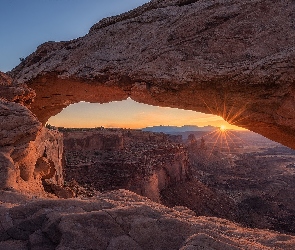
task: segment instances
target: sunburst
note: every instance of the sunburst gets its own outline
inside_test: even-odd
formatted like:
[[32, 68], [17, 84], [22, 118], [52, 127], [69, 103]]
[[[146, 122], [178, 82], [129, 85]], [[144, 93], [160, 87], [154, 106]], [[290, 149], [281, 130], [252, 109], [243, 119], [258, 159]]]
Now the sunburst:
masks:
[[[217, 147], [219, 148], [220, 152], [230, 155], [234, 152], [231, 152], [234, 148], [239, 147], [239, 141], [246, 144], [232, 129], [231, 125], [237, 125], [248, 126], [245, 123], [249, 117], [246, 112], [249, 102], [247, 102], [242, 105], [234, 105], [237, 103], [233, 103], [232, 100], [228, 100], [228, 96], [226, 90], [223, 94], [223, 97], [219, 96], [219, 100], [215, 96], [211, 96], [211, 104], [214, 104], [209, 106], [207, 102], [208, 96], [207, 99], [200, 95], [199, 98], [204, 104], [208, 111], [212, 114], [218, 115], [224, 118], [224, 120], [230, 124], [229, 125], [223, 124], [217, 129], [206, 134], [201, 137], [207, 138], [208, 146], [207, 148], [208, 150], [206, 154], [207, 156], [207, 160], [212, 157], [214, 149]], [[231, 103], [228, 108], [228, 102], [232, 102]]]
[[225, 132], [227, 129], [225, 125], [221, 125], [219, 129], [221, 132]]

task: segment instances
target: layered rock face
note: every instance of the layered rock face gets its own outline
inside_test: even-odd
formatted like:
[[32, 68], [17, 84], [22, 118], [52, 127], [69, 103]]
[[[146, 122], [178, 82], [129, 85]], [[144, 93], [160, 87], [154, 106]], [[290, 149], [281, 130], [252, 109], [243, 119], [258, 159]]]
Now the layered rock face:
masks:
[[119, 151], [124, 149], [124, 140], [122, 130], [115, 130], [109, 129], [100, 128], [96, 129], [59, 129], [64, 135], [64, 141], [65, 153], [73, 151], [79, 152], [78, 151], [84, 152], [82, 151], [108, 151], [110, 150], [115, 151]]
[[[27, 91], [22, 92], [20, 96], [10, 94], [16, 93], [2, 87], [3, 86], [10, 86], [9, 77], [5, 77], [5, 75], [1, 73], [1, 89], [5, 91], [8, 90], [8, 94], [3, 97], [11, 96], [11, 98], [4, 99], [0, 99], [0, 185], [0, 189], [11, 189], [26, 193], [44, 194], [44, 190], [42, 184], [42, 180], [47, 179], [54, 184], [63, 185], [62, 166], [63, 142], [62, 134], [55, 131], [50, 131], [45, 128], [41, 124], [28, 108], [16, 102], [19, 102], [30, 99], [29, 89], [25, 86], [23, 86]], [[15, 89], [15, 86], [10, 89]]]
[[94, 25], [86, 36], [67, 42], [48, 42], [38, 47], [36, 51], [10, 73], [17, 83], [26, 83], [37, 92], [36, 100], [31, 109], [44, 124], [49, 117], [60, 112], [63, 107], [79, 101], [102, 102], [125, 99], [129, 96], [136, 101], [154, 105], [176, 107], [220, 115], [231, 123], [246, 128], [294, 148], [295, 124], [294, 117], [294, 80], [295, 72], [294, 49], [295, 41], [294, 16], [295, 6], [292, 1], [251, 0], [243, 1], [238, 0], [160, 1], [156, 0], [134, 10], [116, 17], [105, 19]]
[[[6, 117], [1, 121], [5, 121], [5, 130], [1, 129], [0, 132], [1, 136], [8, 135], [10, 139], [15, 139], [15, 142], [4, 140], [0, 150], [1, 168], [1, 189], [15, 189], [22, 192], [37, 193], [43, 193], [42, 180], [48, 179], [52, 183], [59, 185], [63, 184], [62, 164], [63, 144], [62, 134], [50, 131], [40, 127], [40, 123], [22, 123], [26, 118], [21, 116], [26, 112], [21, 113], [17, 110], [17, 116], [12, 118], [16, 121], [14, 124], [7, 123], [9, 118]], [[7, 131], [8, 124], [11, 126], [17, 126]], [[9, 112], [13, 111], [10, 108]], [[14, 138], [12, 136], [12, 132], [14, 136]]]
[[65, 173], [65, 179], [68, 181], [74, 180], [83, 185], [90, 185], [99, 190], [112, 190], [122, 188], [130, 190], [147, 197], [155, 201], [160, 201], [160, 191], [170, 185], [178, 183], [187, 179], [190, 171], [186, 149], [179, 142], [180, 137], [148, 132], [144, 132], [137, 130], [115, 129], [99, 129], [66, 129], [64, 133]]

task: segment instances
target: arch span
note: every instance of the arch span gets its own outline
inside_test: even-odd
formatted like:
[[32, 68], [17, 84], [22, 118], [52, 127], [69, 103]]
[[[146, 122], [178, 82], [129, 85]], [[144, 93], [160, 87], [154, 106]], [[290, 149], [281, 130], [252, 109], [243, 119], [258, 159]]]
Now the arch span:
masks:
[[96, 102], [100, 103], [125, 99], [129, 96], [136, 101], [153, 105], [175, 107], [219, 115], [229, 122], [256, 132], [292, 148], [295, 148], [294, 138], [295, 134], [295, 39], [294, 18], [295, 6], [293, 2], [288, 0], [278, 1], [265, 0], [191, 1], [186, 5], [173, 0], [161, 1], [154, 1], [129, 13], [107, 19], [93, 26], [86, 36], [67, 42], [49, 42], [40, 46], [18, 66], [11, 73], [16, 83], [25, 83], [37, 93], [35, 101], [30, 108], [44, 124], [50, 116], [56, 114], [69, 104], [81, 101]]
[[[144, 103], [156, 106], [173, 107], [191, 110], [220, 116], [230, 123], [250, 130], [258, 133], [273, 140], [294, 148], [293, 136], [295, 136], [294, 127], [290, 118], [284, 119], [283, 115], [292, 115], [292, 108], [294, 104], [293, 98], [289, 94], [277, 95], [284, 90], [281, 86], [268, 86], [262, 85], [250, 86], [246, 86], [226, 84], [219, 85], [213, 84], [200, 85], [196, 84], [187, 85], [183, 88], [177, 90], [169, 88], [168, 84], [164, 84], [160, 87], [151, 83], [140, 82], [128, 83], [122, 86], [118, 85], [110, 86], [97, 82], [90, 82], [86, 83], [82, 81], [72, 80], [62, 80], [50, 77], [45, 83], [36, 82], [30, 85], [36, 92], [36, 96], [35, 100], [31, 105], [31, 110], [39, 119], [44, 125], [50, 117], [57, 114], [71, 103], [76, 103], [80, 101], [86, 101], [96, 103], [106, 103], [106, 102], [123, 100], [129, 97], [138, 102]], [[48, 84], [49, 89], [44, 88], [44, 84]]]

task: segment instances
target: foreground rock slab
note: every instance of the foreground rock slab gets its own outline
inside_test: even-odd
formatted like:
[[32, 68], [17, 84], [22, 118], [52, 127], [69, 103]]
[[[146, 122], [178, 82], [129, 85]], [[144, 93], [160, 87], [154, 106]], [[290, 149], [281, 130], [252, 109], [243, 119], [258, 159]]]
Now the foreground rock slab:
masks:
[[204, 217], [195, 217], [192, 211], [185, 208], [172, 209], [153, 202], [148, 199], [126, 190], [118, 190], [112, 192], [101, 194], [94, 198], [88, 199], [69, 199], [65, 200], [51, 199], [41, 199], [37, 200], [17, 197], [12, 202], [13, 193], [1, 193], [0, 200], [0, 207], [1, 213], [0, 220], [1, 224], [0, 233], [0, 249], [80, 249], [181, 249], [285, 249], [294, 249], [295, 243], [295, 237], [265, 230], [247, 229], [223, 219]]

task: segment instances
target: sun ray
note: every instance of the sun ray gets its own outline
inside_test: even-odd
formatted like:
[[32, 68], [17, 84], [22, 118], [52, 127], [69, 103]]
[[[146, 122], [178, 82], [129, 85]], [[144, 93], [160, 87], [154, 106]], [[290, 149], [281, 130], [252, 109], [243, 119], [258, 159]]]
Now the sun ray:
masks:
[[[248, 101], [244, 106], [243, 104], [243, 107], [236, 112], [235, 115], [233, 115], [230, 119], [228, 115], [227, 119], [228, 117], [229, 119], [226, 120], [228, 121], [231, 125], [233, 121], [243, 113], [247, 110], [246, 108], [249, 103]], [[234, 106], [235, 105], [231, 106], [234, 107]]]
[[235, 119], [239, 119], [242, 113], [246, 111], [244, 110], [239, 110], [241, 111], [236, 112], [233, 116], [228, 119], [228, 121], [231, 125], [232, 124], [237, 120]]
[[226, 101], [227, 97], [225, 96], [227, 96], [225, 92], [224, 96], [223, 109], [223, 113], [222, 118], [224, 119], [226, 115]]
[[220, 152], [222, 152], [223, 148], [223, 132], [221, 132], [220, 141]]
[[[231, 145], [238, 148], [240, 144], [237, 142], [241, 141], [244, 144], [248, 144], [234, 133], [227, 129], [226, 126], [222, 124], [217, 130], [211, 131], [197, 138], [198, 141], [201, 138], [207, 138], [209, 148], [210, 148], [209, 152], [206, 157], [208, 161], [212, 156], [214, 151], [218, 146], [221, 153], [230, 154], [232, 149]], [[226, 92], [224, 93], [222, 102], [221, 106], [217, 104], [221, 102], [219, 102], [217, 97], [213, 95], [213, 103], [215, 103], [215, 107], [209, 106], [202, 96], [199, 97], [211, 113], [212, 114], [217, 114], [230, 124], [234, 125], [248, 118], [250, 115], [245, 116], [241, 117], [244, 112], [246, 112], [249, 102], [245, 103], [242, 107], [235, 111], [235, 105], [230, 105], [230, 108], [227, 107], [227, 103], [228, 101]]]
[[216, 96], [214, 96], [215, 107], [217, 111], [217, 114], [220, 116], [222, 116], [219, 110], [219, 105], [217, 103]]
[[236, 147], [239, 146], [238, 143], [235, 142], [229, 134], [229, 131], [227, 131], [228, 137], [231, 141], [232, 143], [236, 145]]
[[[226, 142], [228, 150], [228, 154], [231, 154], [231, 150], [229, 145], [228, 140], [227, 138], [231, 139], [228, 133], [227, 134], [228, 131], [225, 132], [226, 136]], [[231, 157], [227, 157], [229, 163], [232, 164], [233, 164], [233, 158]]]
[[229, 133], [233, 135], [234, 137], [238, 139], [244, 144], [248, 146], [250, 146], [250, 145], [240, 138], [240, 137], [229, 131]]
[[220, 133], [220, 131], [219, 130], [215, 130], [210, 139], [213, 140], [215, 139], [213, 138], [216, 138]]
[[227, 135], [228, 137], [227, 131], [224, 131], [225, 139], [228, 150], [229, 155], [231, 152], [230, 153], [230, 149], [227, 139]]
[[251, 116], [252, 115], [248, 115], [244, 117], [239, 118], [241, 119], [236, 120], [230, 124], [234, 125], [239, 122]]
[[215, 146], [221, 134], [222, 133], [219, 133], [217, 138], [209, 154], [208, 159], [208, 161], [211, 156], [213, 152]]
[[234, 106], [232, 106], [229, 111], [225, 119], [224, 117], [225, 122], [226, 121], [230, 120], [228, 119], [231, 114], [232, 110], [233, 112]]
[[202, 138], [203, 137], [209, 136], [210, 134], [215, 133], [216, 133], [217, 130], [216, 130], [209, 132], [204, 135], [200, 136], [201, 137], [196, 138], [197, 140]]
[[199, 96], [200, 98], [206, 106], [211, 113], [211, 114], [215, 114], [213, 112], [205, 101], [201, 95]]

